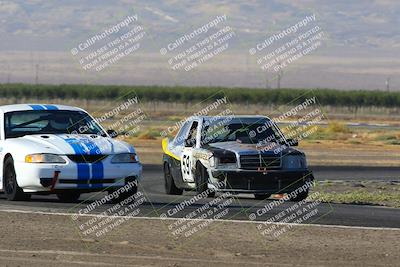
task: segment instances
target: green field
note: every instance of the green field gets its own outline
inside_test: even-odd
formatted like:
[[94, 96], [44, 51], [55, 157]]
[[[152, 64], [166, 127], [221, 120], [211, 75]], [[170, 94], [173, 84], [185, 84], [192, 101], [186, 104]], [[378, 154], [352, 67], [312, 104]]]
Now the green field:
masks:
[[98, 100], [113, 99], [124, 96], [130, 93], [135, 92], [141, 101], [158, 101], [179, 103], [196, 102], [200, 102], [206, 100], [212, 101], [214, 99], [226, 96], [231, 103], [260, 104], [269, 104], [280, 105], [289, 103], [295, 99], [302, 101], [310, 95], [316, 96], [320, 105], [327, 106], [350, 107], [396, 107], [400, 106], [400, 92], [369, 91], [361, 90], [356, 90], [346, 91], [331, 89], [266, 89], [234, 88], [210, 87], [176, 87], [142, 86], [90, 85], [43, 85], [21, 84], [0, 84], [0, 97], [6, 98], [51, 99], [77, 99]]

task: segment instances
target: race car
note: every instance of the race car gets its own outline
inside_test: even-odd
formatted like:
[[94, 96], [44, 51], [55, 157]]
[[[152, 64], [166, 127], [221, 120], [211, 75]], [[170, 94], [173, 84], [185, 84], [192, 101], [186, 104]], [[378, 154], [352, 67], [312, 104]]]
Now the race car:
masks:
[[0, 188], [5, 194], [8, 200], [28, 200], [32, 194], [56, 194], [61, 201], [77, 201], [82, 193], [105, 190], [112, 192], [118, 191], [120, 195], [114, 194], [115, 198], [122, 198], [137, 192], [137, 184], [142, 174], [142, 166], [133, 146], [125, 142], [110, 138], [117, 135], [115, 131], [111, 130], [106, 131], [95, 119], [82, 109], [75, 107], [60, 105], [34, 104], [19, 104], [13, 105], [0, 106], [0, 164], [3, 171], [1, 177]]
[[163, 164], [166, 194], [181, 195], [184, 190], [195, 190], [200, 194], [214, 195], [216, 191], [239, 193], [253, 193], [256, 199], [267, 199], [273, 194], [287, 194], [292, 201], [299, 201], [305, 199], [314, 179], [312, 172], [307, 168], [305, 153], [293, 148], [299, 144], [295, 139], [287, 139], [277, 125], [270, 118], [263, 116], [193, 116], [182, 123], [178, 132], [173, 140], [164, 137], [162, 144], [163, 150]]

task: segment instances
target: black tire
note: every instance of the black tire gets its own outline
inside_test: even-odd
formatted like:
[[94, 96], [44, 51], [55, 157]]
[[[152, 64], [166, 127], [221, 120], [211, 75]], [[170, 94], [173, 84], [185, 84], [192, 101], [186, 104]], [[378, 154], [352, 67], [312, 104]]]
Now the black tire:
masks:
[[166, 193], [170, 195], [182, 195], [183, 191], [183, 189], [178, 188], [175, 183], [171, 172], [168, 164], [164, 164], [164, 171], [165, 189]]
[[264, 200], [268, 199], [271, 195], [272, 194], [254, 194], [256, 200]]
[[77, 202], [79, 199], [81, 194], [78, 192], [65, 192], [61, 193], [57, 193], [57, 195], [58, 199], [62, 202], [69, 203]]
[[[137, 186], [133, 186], [127, 191], [125, 191], [121, 193], [115, 198], [114, 197], [111, 199], [111, 203], [118, 203], [128, 198], [137, 193], [138, 189]], [[119, 188], [115, 188], [108, 191], [108, 194], [111, 195], [116, 191], [118, 191]]]
[[208, 176], [206, 168], [201, 164], [199, 163], [196, 165], [195, 176], [196, 191], [199, 195], [200, 194], [204, 192], [208, 192], [207, 196], [210, 197], [214, 197], [215, 195], [215, 191], [208, 188]]
[[307, 198], [309, 193], [309, 191], [308, 190], [297, 194], [295, 197], [291, 197], [290, 200], [293, 201], [298, 202], [303, 200]]
[[15, 170], [12, 157], [8, 157], [5, 161], [4, 163], [3, 174], [3, 188], [7, 199], [11, 201], [18, 201], [29, 200], [31, 196], [30, 194], [25, 194], [22, 189], [18, 186], [16, 178]]

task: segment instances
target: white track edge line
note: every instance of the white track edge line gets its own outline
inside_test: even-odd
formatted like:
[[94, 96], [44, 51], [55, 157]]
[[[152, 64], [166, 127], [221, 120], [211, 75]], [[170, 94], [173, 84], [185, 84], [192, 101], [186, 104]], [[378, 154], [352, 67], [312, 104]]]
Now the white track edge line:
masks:
[[[350, 229], [373, 230], [381, 230], [400, 231], [400, 228], [380, 227], [353, 226], [339, 225], [313, 224], [308, 224], [286, 223], [275, 222], [255, 221], [240, 220], [224, 219], [211, 219], [212, 221], [219, 222], [245, 223], [250, 224], [264, 224], [277, 225], [298, 226], [311, 227], [334, 228]], [[34, 214], [47, 215], [70, 216], [93, 217], [104, 218], [109, 216], [97, 214], [84, 214], [72, 213], [52, 212], [34, 211], [30, 211], [7, 209], [0, 209], [0, 212], [17, 213]], [[207, 219], [199, 219], [177, 218], [173, 218], [169, 217], [165, 218], [155, 217], [144, 217], [136, 216], [138, 217], [118, 216], [111, 216], [117, 218], [131, 219], [154, 220], [159, 220], [164, 221], [169, 220], [178, 221], [176, 220], [198, 221], [210, 221]]]

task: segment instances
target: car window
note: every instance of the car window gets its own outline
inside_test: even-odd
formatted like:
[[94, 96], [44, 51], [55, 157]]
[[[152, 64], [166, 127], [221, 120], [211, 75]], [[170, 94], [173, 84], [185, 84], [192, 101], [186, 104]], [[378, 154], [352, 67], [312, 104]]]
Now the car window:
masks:
[[191, 126], [187, 137], [187, 141], [190, 147], [191, 145], [192, 147], [196, 145], [196, 138], [198, 130], [198, 122], [194, 120]]
[[173, 143], [174, 146], [183, 146], [185, 138], [187, 134], [187, 130], [188, 131], [191, 124], [191, 123], [192, 122], [188, 121], [184, 123], [175, 137]]
[[207, 125], [204, 129], [202, 136], [202, 142], [206, 144], [211, 143], [221, 142], [238, 141], [242, 143], [255, 144], [263, 144], [271, 142], [276, 143], [281, 143], [281, 138], [275, 124], [272, 123], [268, 120], [263, 119], [261, 120], [257, 119], [249, 120], [240, 120], [238, 119], [225, 122], [221, 119]]
[[5, 138], [12, 138], [35, 134], [96, 134], [103, 135], [105, 134], [99, 125], [87, 113], [79, 111], [72, 111], [58, 110], [54, 111], [44, 110], [29, 110], [25, 111], [21, 111], [9, 112], [5, 114], [5, 120], [4, 124], [5, 128]]

